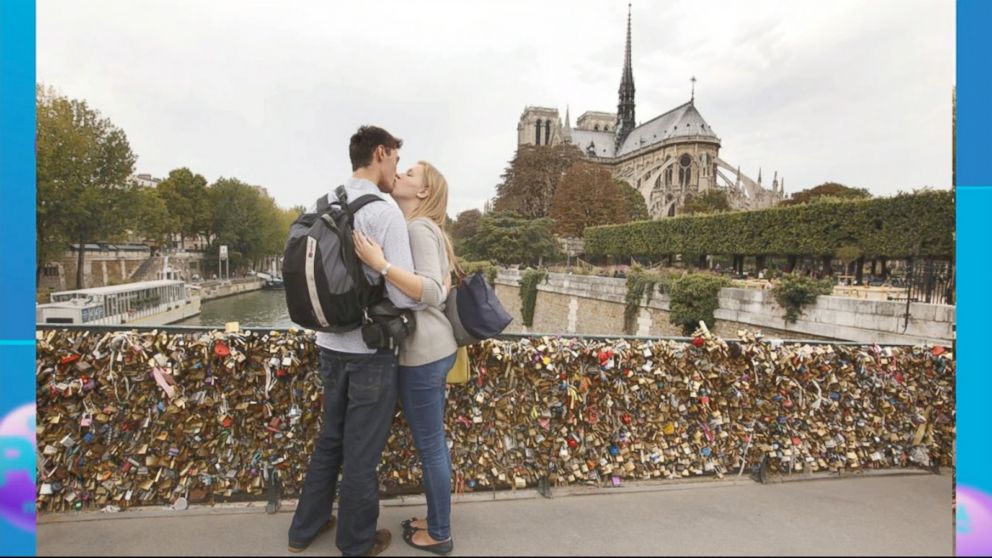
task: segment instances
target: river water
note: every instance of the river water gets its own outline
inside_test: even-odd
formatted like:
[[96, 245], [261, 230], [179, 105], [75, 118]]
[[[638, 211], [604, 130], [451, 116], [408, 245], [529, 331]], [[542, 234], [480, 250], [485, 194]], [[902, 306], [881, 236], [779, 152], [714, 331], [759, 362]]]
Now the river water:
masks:
[[284, 290], [261, 290], [202, 302], [200, 314], [172, 325], [191, 325], [217, 327], [223, 327], [226, 322], [238, 321], [241, 328], [252, 327], [266, 327], [278, 329], [297, 327], [290, 320], [286, 303]]

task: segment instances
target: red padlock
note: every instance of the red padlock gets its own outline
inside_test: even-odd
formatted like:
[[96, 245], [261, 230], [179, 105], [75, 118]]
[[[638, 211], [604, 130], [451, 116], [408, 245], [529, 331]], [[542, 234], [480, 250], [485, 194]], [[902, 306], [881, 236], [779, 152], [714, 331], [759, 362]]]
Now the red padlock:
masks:
[[702, 337], [696, 336], [698, 337], [693, 338], [692, 342], [695, 347], [702, 347], [705, 343], [704, 339]]
[[80, 354], [71, 354], [60, 359], [60, 364], [64, 365], [72, 363], [80, 359]]
[[216, 357], [225, 357], [230, 355], [230, 349], [222, 342], [218, 341], [215, 345], [214, 350]]

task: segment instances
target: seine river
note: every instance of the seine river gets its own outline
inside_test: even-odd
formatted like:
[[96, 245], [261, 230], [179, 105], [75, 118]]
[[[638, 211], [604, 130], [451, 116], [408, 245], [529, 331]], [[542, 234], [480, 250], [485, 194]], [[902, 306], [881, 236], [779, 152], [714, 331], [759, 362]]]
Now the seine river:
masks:
[[238, 321], [241, 328], [252, 327], [258, 328], [263, 326], [278, 329], [297, 327], [290, 320], [285, 299], [285, 291], [281, 290], [261, 290], [202, 302], [200, 314], [172, 325], [224, 326], [226, 322]]

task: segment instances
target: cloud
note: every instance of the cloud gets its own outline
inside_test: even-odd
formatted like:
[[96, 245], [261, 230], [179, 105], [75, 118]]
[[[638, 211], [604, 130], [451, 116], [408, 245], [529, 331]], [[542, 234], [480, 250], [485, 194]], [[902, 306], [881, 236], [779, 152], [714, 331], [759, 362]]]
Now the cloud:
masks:
[[[244, 1], [96, 1], [46, 0], [38, 5], [38, 78], [73, 97], [84, 98], [126, 131], [138, 158], [138, 171], [164, 177], [173, 168], [187, 166], [213, 180], [223, 175], [266, 187], [281, 206], [303, 205], [351, 175], [346, 146], [349, 135], [363, 123], [379, 123], [405, 140], [401, 165], [420, 159], [431, 160], [446, 174], [452, 189], [449, 214], [484, 205], [516, 148], [516, 124], [525, 105], [570, 107], [573, 120], [585, 110], [615, 111], [628, 9], [625, 2], [567, 1], [470, 4], [455, 1], [351, 3]], [[697, 76], [696, 105], [723, 140], [721, 156], [749, 173], [781, 171], [791, 192], [832, 179], [866, 188], [879, 196], [925, 184], [947, 188], [950, 180], [950, 108], [954, 74], [954, 5], [939, 0], [781, 1], [780, 0], [636, 2], [633, 7], [633, 60], [639, 120], [645, 121], [688, 100], [691, 76]]]

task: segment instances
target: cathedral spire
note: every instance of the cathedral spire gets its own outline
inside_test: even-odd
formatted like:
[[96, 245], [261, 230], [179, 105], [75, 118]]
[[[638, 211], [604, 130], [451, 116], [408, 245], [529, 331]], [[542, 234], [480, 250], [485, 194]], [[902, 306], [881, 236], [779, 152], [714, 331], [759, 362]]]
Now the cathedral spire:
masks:
[[569, 108], [567, 104], [566, 109], [566, 115], [565, 122], [564, 126], [562, 130], [562, 137], [564, 142], [568, 144], [572, 144], [572, 139], [571, 130]]
[[636, 126], [635, 115], [635, 90], [632, 70], [631, 55], [631, 4], [628, 4], [628, 20], [624, 64], [621, 82], [619, 89], [619, 97], [616, 132], [616, 150], [618, 151], [626, 138]]
[[630, 76], [631, 84], [632, 86], [632, 74], [630, 73], [631, 67], [631, 5], [629, 2], [628, 7], [628, 22], [626, 40], [625, 58], [624, 77]]

